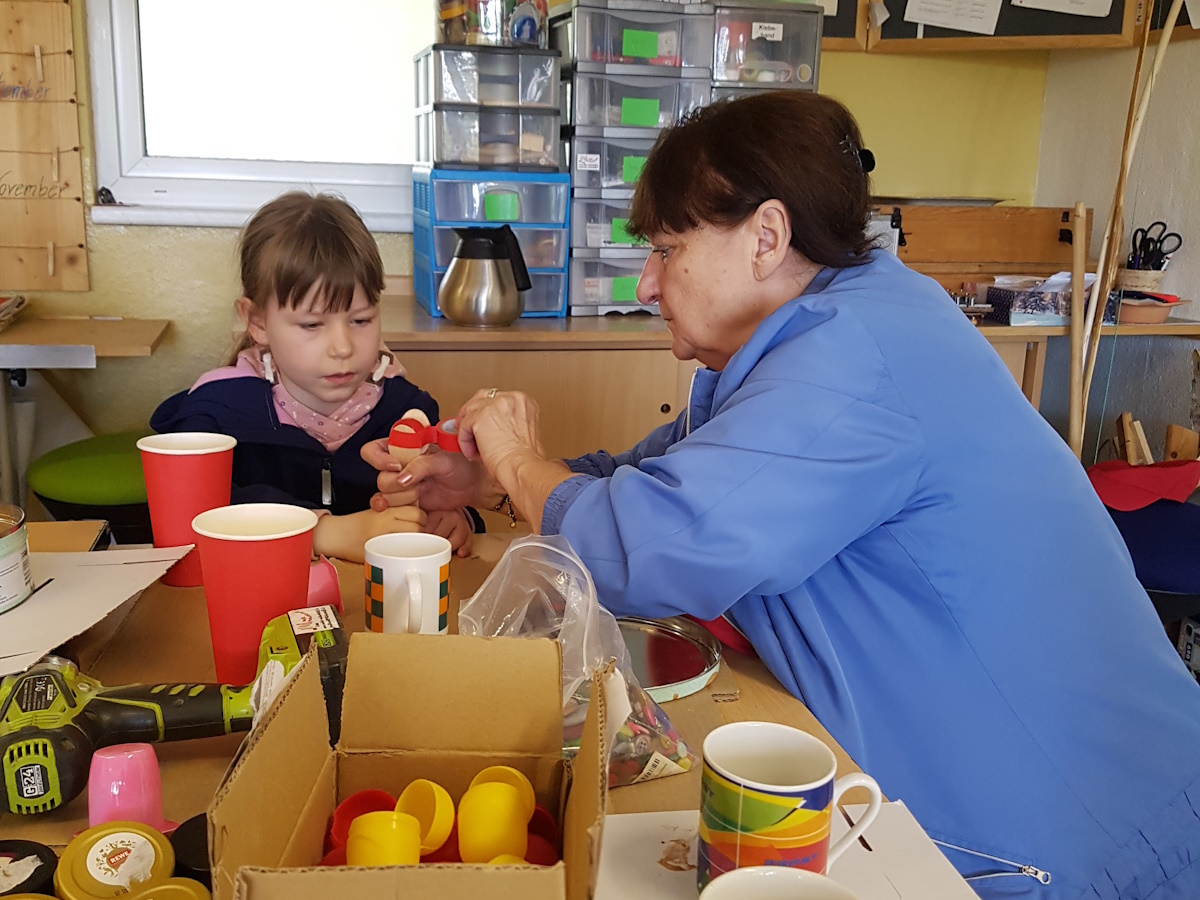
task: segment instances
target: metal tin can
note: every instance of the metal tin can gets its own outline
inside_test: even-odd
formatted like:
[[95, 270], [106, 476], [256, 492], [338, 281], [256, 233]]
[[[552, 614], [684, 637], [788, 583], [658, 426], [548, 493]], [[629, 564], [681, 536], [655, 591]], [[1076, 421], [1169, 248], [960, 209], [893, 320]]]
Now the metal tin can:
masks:
[[24, 511], [19, 507], [7, 504], [0, 504], [0, 613], [17, 606], [31, 595], [33, 586]]

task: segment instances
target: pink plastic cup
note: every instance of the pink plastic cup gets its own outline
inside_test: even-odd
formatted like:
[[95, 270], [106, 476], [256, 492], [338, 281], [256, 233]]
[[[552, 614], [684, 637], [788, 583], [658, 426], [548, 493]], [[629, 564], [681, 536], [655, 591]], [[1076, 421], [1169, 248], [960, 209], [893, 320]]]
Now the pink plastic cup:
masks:
[[217, 681], [229, 684], [247, 684], [256, 677], [259, 646], [264, 627], [272, 618], [307, 605], [313, 530], [318, 520], [314, 511], [296, 506], [264, 503], [226, 506], [203, 512], [192, 521], [200, 552]]
[[[204, 511], [229, 504], [235, 439], [221, 434], [194, 432], [182, 432], [147, 436], [137, 442], [141, 455], [155, 547], [168, 547], [197, 543], [191, 524], [196, 515]], [[202, 570], [198, 551], [193, 549], [161, 578], [164, 584], [183, 587], [199, 586], [202, 582]]]
[[179, 823], [166, 821], [163, 816], [161, 780], [159, 765], [153, 747], [147, 743], [133, 743], [110, 746], [94, 752], [90, 765], [88, 787], [88, 813], [89, 827], [113, 821], [133, 821], [143, 823], [165, 833], [175, 829]]

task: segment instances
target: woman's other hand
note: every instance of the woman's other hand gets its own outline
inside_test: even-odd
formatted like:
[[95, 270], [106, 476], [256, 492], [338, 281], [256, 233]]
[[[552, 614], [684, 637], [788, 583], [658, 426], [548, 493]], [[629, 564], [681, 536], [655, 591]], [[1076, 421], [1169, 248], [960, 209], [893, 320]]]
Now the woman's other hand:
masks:
[[536, 401], [522, 392], [500, 392], [494, 389], [479, 390], [461, 409], [457, 418], [459, 443], [465, 458], [481, 460], [488, 472], [502, 481], [506, 467], [515, 467], [519, 462], [532, 456], [541, 459], [545, 458], [539, 435], [539, 410]]
[[461, 509], [431, 511], [426, 514], [425, 532], [441, 536], [450, 541], [453, 550], [459, 557], [466, 557], [470, 555], [474, 530], [473, 522], [465, 511]]
[[404, 468], [388, 452], [386, 438], [364, 444], [361, 453], [364, 460], [380, 471], [377, 481], [378, 492], [371, 500], [371, 509], [380, 510], [417, 503], [426, 510], [455, 510], [465, 506], [491, 506], [498, 502], [490, 497], [495, 491], [482, 465], [465, 459], [462, 454], [442, 451], [432, 444]]

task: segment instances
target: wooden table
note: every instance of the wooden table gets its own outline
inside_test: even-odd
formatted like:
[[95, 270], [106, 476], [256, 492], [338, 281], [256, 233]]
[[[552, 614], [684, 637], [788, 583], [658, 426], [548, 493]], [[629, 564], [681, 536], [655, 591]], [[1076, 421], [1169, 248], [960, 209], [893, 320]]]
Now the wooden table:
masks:
[[[215, 679], [202, 588], [171, 588], [155, 582], [131, 608], [87, 670], [108, 687], [135, 682], [206, 682]], [[672, 722], [697, 755], [705, 734], [725, 722], [761, 719], [787, 723], [821, 737], [835, 750], [840, 774], [859, 769], [802, 704], [785, 692], [757, 658], [729, 653], [716, 680], [701, 693], [663, 705]], [[182, 821], [206, 810], [243, 736], [230, 736], [156, 745], [163, 776], [164, 815], [170, 820]], [[699, 766], [688, 773], [613, 790], [609, 796], [610, 813], [699, 808], [700, 790]], [[61, 847], [86, 825], [86, 794], [45, 816], [27, 817], [0, 814], [0, 837], [19, 837]], [[450, 582], [452, 607], [476, 590], [508, 545], [510, 534], [477, 537], [474, 558], [452, 561]], [[346, 611], [345, 624], [350, 631], [362, 630], [361, 567], [338, 562]], [[32, 544], [55, 539], [55, 522], [42, 525]], [[864, 802], [850, 792], [845, 802]], [[77, 537], [87, 546], [86, 528]]]
[[146, 320], [117, 317], [21, 317], [0, 334], [0, 481], [0, 500], [15, 503], [16, 491], [12, 452], [13, 442], [9, 381], [11, 371], [21, 369], [88, 369], [96, 367], [97, 358], [148, 357], [161, 341], [169, 324], [168, 320]]

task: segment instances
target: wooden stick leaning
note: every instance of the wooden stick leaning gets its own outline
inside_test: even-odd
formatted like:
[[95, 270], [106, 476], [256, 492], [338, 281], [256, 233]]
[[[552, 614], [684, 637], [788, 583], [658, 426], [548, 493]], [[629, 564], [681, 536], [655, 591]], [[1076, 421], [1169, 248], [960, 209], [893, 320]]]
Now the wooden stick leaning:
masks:
[[[1123, 229], [1121, 220], [1125, 184], [1155, 82], [1165, 57], [1165, 53], [1183, 4], [1183, 0], [1173, 0], [1156, 49], [1155, 59], [1141, 96], [1131, 129], [1128, 133], [1114, 204], [1115, 220], [1111, 220], [1106, 235], [1106, 243], [1116, 233], [1116, 244], [1102, 247], [1095, 288], [1092, 294], [1088, 317], [1091, 330], [1083, 387], [1083, 407], [1085, 411], [1093, 377], [1103, 318], [1102, 311], [1116, 274], [1119, 255], [1117, 249], [1123, 242]], [[1138, 61], [1139, 76], [1149, 30], [1146, 28]], [[1147, 0], [1146, 21], [1150, 21], [1153, 12], [1154, 0]]]
[[1072, 246], [1073, 252], [1071, 290], [1070, 333], [1069, 427], [1069, 446], [1078, 459], [1082, 458], [1083, 433], [1086, 415], [1083, 406], [1085, 278], [1087, 255], [1087, 229], [1085, 204], [1077, 201], [1072, 218]]

